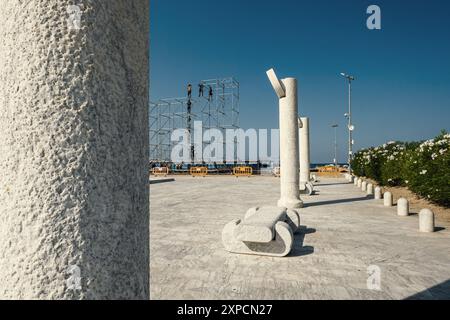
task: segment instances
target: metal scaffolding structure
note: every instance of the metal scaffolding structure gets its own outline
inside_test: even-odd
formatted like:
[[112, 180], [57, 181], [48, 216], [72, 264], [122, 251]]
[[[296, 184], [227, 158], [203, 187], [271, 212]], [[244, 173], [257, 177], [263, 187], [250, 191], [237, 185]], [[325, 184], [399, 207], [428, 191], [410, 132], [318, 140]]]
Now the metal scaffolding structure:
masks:
[[[172, 131], [179, 129], [184, 129], [189, 133], [187, 139], [190, 140], [191, 148], [191, 159], [197, 158], [200, 151], [205, 149], [209, 145], [213, 148], [225, 148], [225, 140], [222, 146], [218, 145], [218, 142], [202, 142], [202, 148], [195, 146], [193, 132], [195, 121], [202, 121], [203, 131], [210, 129], [215, 129], [221, 131], [224, 137], [226, 129], [239, 129], [239, 83], [232, 77], [230, 78], [202, 80], [198, 84], [198, 93], [194, 89], [191, 97], [161, 99], [150, 103], [150, 160], [153, 162], [171, 162], [171, 154], [174, 144], [171, 140]], [[210, 162], [210, 159], [203, 159], [202, 155], [202, 160], [207, 163]], [[207, 136], [205, 140], [209, 140]], [[225, 150], [223, 153], [225, 158]]]

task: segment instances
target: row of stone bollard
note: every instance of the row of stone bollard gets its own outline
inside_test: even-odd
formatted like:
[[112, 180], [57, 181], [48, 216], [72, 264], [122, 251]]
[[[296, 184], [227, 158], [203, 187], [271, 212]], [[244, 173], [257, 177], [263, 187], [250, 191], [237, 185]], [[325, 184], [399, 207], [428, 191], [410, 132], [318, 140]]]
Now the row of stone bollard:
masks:
[[[349, 182], [353, 182], [353, 184], [359, 188], [369, 196], [373, 196], [375, 200], [384, 200], [384, 206], [389, 207], [393, 207], [393, 196], [391, 192], [386, 192], [383, 194], [381, 187], [377, 186], [374, 189], [374, 185], [365, 181], [361, 178], [354, 176], [352, 176], [347, 178]], [[422, 209], [419, 214], [419, 228], [420, 232], [424, 232], [429, 233], [435, 231], [435, 216], [433, 212], [429, 209]], [[397, 215], [404, 217], [410, 215], [409, 202], [408, 200], [402, 197], [397, 202]]]

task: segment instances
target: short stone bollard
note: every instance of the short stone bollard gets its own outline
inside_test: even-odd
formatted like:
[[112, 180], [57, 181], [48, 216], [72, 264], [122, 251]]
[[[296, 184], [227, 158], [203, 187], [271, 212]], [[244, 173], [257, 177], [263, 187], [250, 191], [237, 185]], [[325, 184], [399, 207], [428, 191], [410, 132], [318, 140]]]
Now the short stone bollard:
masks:
[[348, 180], [350, 183], [353, 183], [355, 178], [353, 177], [355, 176], [349, 175]]
[[357, 183], [357, 187], [360, 188], [362, 187], [362, 182], [363, 182], [361, 178], [359, 178]]
[[361, 187], [362, 191], [365, 192], [367, 191], [367, 185], [368, 185], [366, 181], [363, 181]]
[[384, 206], [388, 207], [392, 207], [393, 205], [393, 196], [391, 192], [385, 192], [384, 195]]
[[359, 178], [357, 177], [355, 177], [353, 182], [355, 186], [357, 186]]
[[367, 186], [367, 194], [368, 196], [372, 196], [374, 193], [374, 189], [373, 184], [369, 183]]
[[408, 200], [404, 198], [400, 198], [397, 203], [397, 212], [398, 216], [409, 216], [409, 204]]
[[375, 189], [375, 199], [377, 200], [381, 200], [382, 198], [382, 190], [381, 188], [377, 186]]
[[434, 214], [431, 210], [427, 209], [424, 209], [420, 211], [419, 216], [419, 228], [420, 232], [430, 233], [435, 231], [435, 218]]

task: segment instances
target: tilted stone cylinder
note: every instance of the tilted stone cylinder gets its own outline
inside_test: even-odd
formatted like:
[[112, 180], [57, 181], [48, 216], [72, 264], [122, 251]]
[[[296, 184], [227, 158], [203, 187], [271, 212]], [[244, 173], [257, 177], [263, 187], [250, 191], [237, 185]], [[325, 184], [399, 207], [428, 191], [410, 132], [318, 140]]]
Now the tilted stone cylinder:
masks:
[[409, 216], [409, 204], [408, 200], [404, 198], [400, 198], [397, 202], [397, 214], [400, 216]]
[[285, 96], [279, 99], [280, 142], [280, 165], [281, 169], [280, 186], [281, 196], [277, 206], [293, 209], [297, 209], [302, 207], [303, 203], [300, 198], [299, 181], [299, 148], [298, 125], [298, 97], [297, 80], [293, 78], [281, 79], [282, 90], [284, 90]]
[[369, 183], [367, 186], [367, 195], [371, 196], [372, 195], [374, 194], [373, 185], [374, 184]]
[[393, 205], [393, 196], [391, 192], [385, 192], [383, 197], [384, 199], [384, 206], [388, 207], [392, 207]]
[[361, 189], [364, 193], [365, 192], [367, 191], [367, 187], [368, 183], [365, 181], [363, 181], [361, 185]]
[[148, 174], [149, 4], [148, 0], [119, 1], [63, 0], [30, 1], [2, 0], [0, 9], [0, 154], [0, 299], [149, 299], [149, 207]]
[[382, 198], [382, 190], [381, 188], [377, 186], [375, 189], [375, 199], [377, 200], [381, 200]]
[[289, 254], [292, 248], [294, 238], [294, 234], [298, 229], [300, 225], [300, 219], [298, 213], [294, 210], [290, 210], [286, 208], [274, 207], [264, 207], [262, 208], [253, 208], [248, 211], [243, 221], [239, 220], [234, 220], [225, 226], [222, 233], [222, 241], [226, 250], [232, 253], [279, 257], [283, 257]]
[[419, 216], [419, 228], [420, 232], [429, 233], [431, 233], [435, 231], [435, 216], [433, 212], [428, 209], [424, 209], [420, 211]]

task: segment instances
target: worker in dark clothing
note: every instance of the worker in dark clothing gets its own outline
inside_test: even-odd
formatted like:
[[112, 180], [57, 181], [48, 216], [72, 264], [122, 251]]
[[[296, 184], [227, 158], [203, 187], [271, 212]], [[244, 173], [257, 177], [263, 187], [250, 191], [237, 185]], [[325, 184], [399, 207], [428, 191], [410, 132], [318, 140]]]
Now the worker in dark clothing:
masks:
[[204, 95], [204, 85], [205, 84], [201, 83], [197, 86], [199, 86], [199, 97], [203, 97]]
[[187, 88], [188, 94], [188, 98], [190, 99], [192, 96], [192, 85], [190, 84], [189, 83]]
[[213, 97], [213, 90], [211, 86], [209, 86], [209, 101], [211, 101]]

